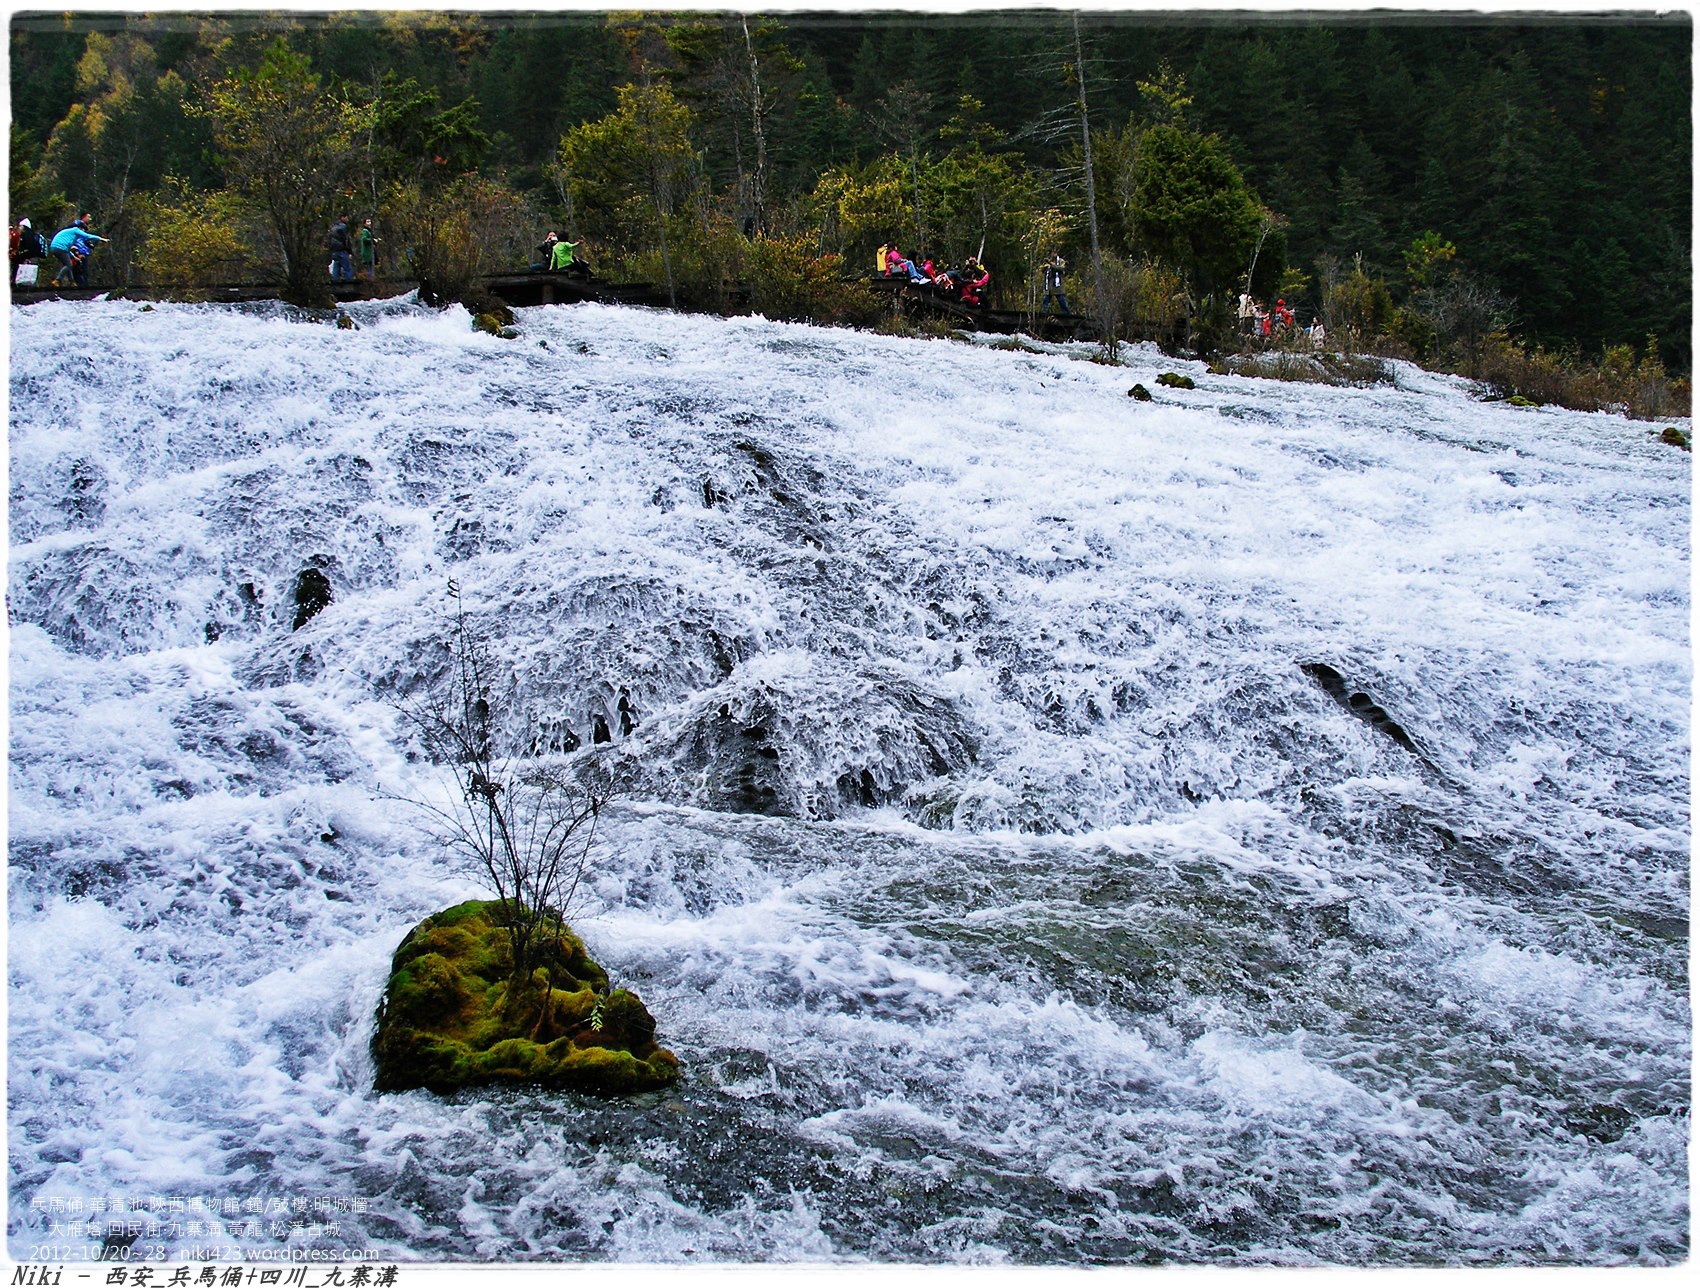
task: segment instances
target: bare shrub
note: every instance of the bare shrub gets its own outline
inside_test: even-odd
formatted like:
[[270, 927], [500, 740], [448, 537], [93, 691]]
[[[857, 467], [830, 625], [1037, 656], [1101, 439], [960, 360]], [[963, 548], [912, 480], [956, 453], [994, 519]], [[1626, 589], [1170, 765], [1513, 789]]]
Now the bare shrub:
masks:
[[468, 173], [446, 183], [396, 185], [389, 195], [390, 239], [402, 247], [402, 269], [419, 281], [420, 297], [434, 304], [464, 299], [479, 277], [502, 267], [525, 263], [538, 219], [523, 198], [498, 181]]
[[510, 935], [515, 976], [530, 978], [585, 874], [599, 816], [611, 797], [610, 787], [576, 770], [570, 758], [518, 756], [499, 749], [507, 725], [495, 691], [495, 667], [485, 644], [471, 630], [457, 587], [450, 582], [450, 665], [443, 679], [422, 696], [400, 708], [430, 760], [454, 774], [454, 792], [448, 808], [419, 802], [437, 823], [440, 839], [474, 877], [490, 887], [500, 905], [499, 919]]
[[1121, 340], [1152, 340], [1172, 345], [1188, 316], [1189, 300], [1182, 274], [1156, 259], [1133, 260], [1107, 255], [1086, 294], [1091, 315], [1097, 318], [1106, 336], [1111, 358]]

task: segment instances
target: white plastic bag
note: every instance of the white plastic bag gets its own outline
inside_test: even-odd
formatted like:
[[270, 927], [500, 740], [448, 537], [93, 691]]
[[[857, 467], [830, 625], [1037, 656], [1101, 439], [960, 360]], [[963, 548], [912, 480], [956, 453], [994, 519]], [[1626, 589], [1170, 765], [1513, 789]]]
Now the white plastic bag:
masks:
[[38, 266], [32, 263], [18, 265], [13, 283], [19, 285], [33, 285], [37, 284]]

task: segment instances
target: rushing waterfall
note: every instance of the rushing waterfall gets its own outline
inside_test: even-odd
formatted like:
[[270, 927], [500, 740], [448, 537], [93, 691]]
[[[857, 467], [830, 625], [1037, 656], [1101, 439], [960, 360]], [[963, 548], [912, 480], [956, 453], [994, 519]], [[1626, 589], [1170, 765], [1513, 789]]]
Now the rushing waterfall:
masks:
[[[1395, 384], [1353, 390], [1220, 376], [1137, 347], [1115, 368], [1068, 347], [976, 345], [595, 306], [526, 309], [511, 340], [406, 301], [349, 306], [354, 331], [278, 305], [248, 309], [106, 301], [12, 309], [10, 393], [10, 1250], [16, 1258], [300, 1256], [451, 1260], [1666, 1264], [1688, 1256], [1689, 457], [1623, 417], [1479, 403], [1464, 382], [1397, 365]], [[422, 915], [482, 892], [436, 848], [415, 804], [442, 789], [397, 709], [444, 667], [449, 580], [498, 661], [509, 751], [596, 759], [620, 785], [572, 919], [609, 972], [641, 993], [686, 1072], [675, 1090], [621, 1102], [529, 1091], [374, 1094], [369, 1042], [391, 952]], [[1155, 385], [1167, 368], [1194, 375], [1194, 391]]]

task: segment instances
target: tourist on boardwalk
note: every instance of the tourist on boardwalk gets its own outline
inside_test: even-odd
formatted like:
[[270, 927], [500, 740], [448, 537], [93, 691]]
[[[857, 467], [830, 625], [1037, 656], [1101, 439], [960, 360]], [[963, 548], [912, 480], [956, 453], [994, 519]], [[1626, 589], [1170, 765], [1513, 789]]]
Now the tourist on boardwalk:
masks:
[[904, 257], [900, 251], [894, 248], [889, 251], [887, 259], [887, 275], [892, 277], [905, 276], [914, 284], [930, 284], [931, 280], [910, 260]]
[[587, 280], [591, 276], [589, 262], [579, 257], [579, 248], [582, 243], [556, 238], [548, 261], [548, 271], [560, 273]]
[[352, 241], [348, 224], [349, 214], [340, 214], [332, 226], [327, 241], [327, 248], [331, 256], [330, 276], [334, 282], [350, 282], [354, 280], [354, 272], [352, 262]]
[[41, 235], [34, 230], [30, 220], [26, 217], [19, 220], [10, 233], [9, 259], [13, 266], [33, 260], [45, 258], [48, 252]]
[[990, 272], [972, 255], [965, 263], [960, 280], [962, 303], [980, 307], [983, 303], [983, 293], [990, 280]]
[[1071, 315], [1071, 311], [1064, 292], [1064, 277], [1066, 263], [1058, 251], [1043, 267], [1043, 285], [1044, 289], [1043, 312], [1048, 315], [1053, 294], [1057, 300], [1064, 315]]
[[1247, 292], [1242, 292], [1239, 298], [1239, 316], [1242, 330], [1247, 336], [1256, 334], [1260, 309], [1255, 299]]
[[1326, 337], [1325, 329], [1319, 317], [1313, 317], [1313, 321], [1309, 329], [1309, 336], [1312, 347], [1320, 348], [1324, 345]]
[[86, 261], [96, 243], [104, 243], [106, 239], [92, 233], [88, 226], [92, 217], [86, 212], [69, 226], [55, 234], [50, 245], [52, 252], [61, 264], [54, 278], [54, 286], [69, 285], [87, 287]]
[[376, 249], [377, 240], [372, 228], [372, 220], [369, 216], [363, 222], [358, 234], [358, 250], [360, 266], [360, 274], [369, 282], [375, 282]]
[[46, 258], [49, 253], [45, 242], [26, 216], [10, 229], [9, 259], [12, 280], [15, 284], [34, 285], [39, 283], [39, 270], [34, 261]]

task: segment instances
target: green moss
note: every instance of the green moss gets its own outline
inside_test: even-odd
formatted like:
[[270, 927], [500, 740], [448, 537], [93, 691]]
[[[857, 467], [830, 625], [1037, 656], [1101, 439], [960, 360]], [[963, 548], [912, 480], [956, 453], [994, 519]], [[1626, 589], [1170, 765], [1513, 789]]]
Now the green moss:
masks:
[[433, 915], [411, 930], [396, 950], [372, 1045], [379, 1092], [421, 1087], [444, 1093], [467, 1086], [506, 1082], [532, 1083], [556, 1089], [624, 1094], [663, 1087], [678, 1078], [678, 1059], [655, 1043], [655, 1022], [637, 996], [621, 988], [610, 993], [607, 973], [589, 958], [581, 941], [557, 917], [539, 965], [527, 978], [514, 976], [508, 933], [498, 920], [499, 902], [470, 901]]
[[1163, 372], [1156, 377], [1158, 383], [1167, 387], [1186, 389], [1195, 389], [1195, 382], [1191, 377], [1173, 372]]

